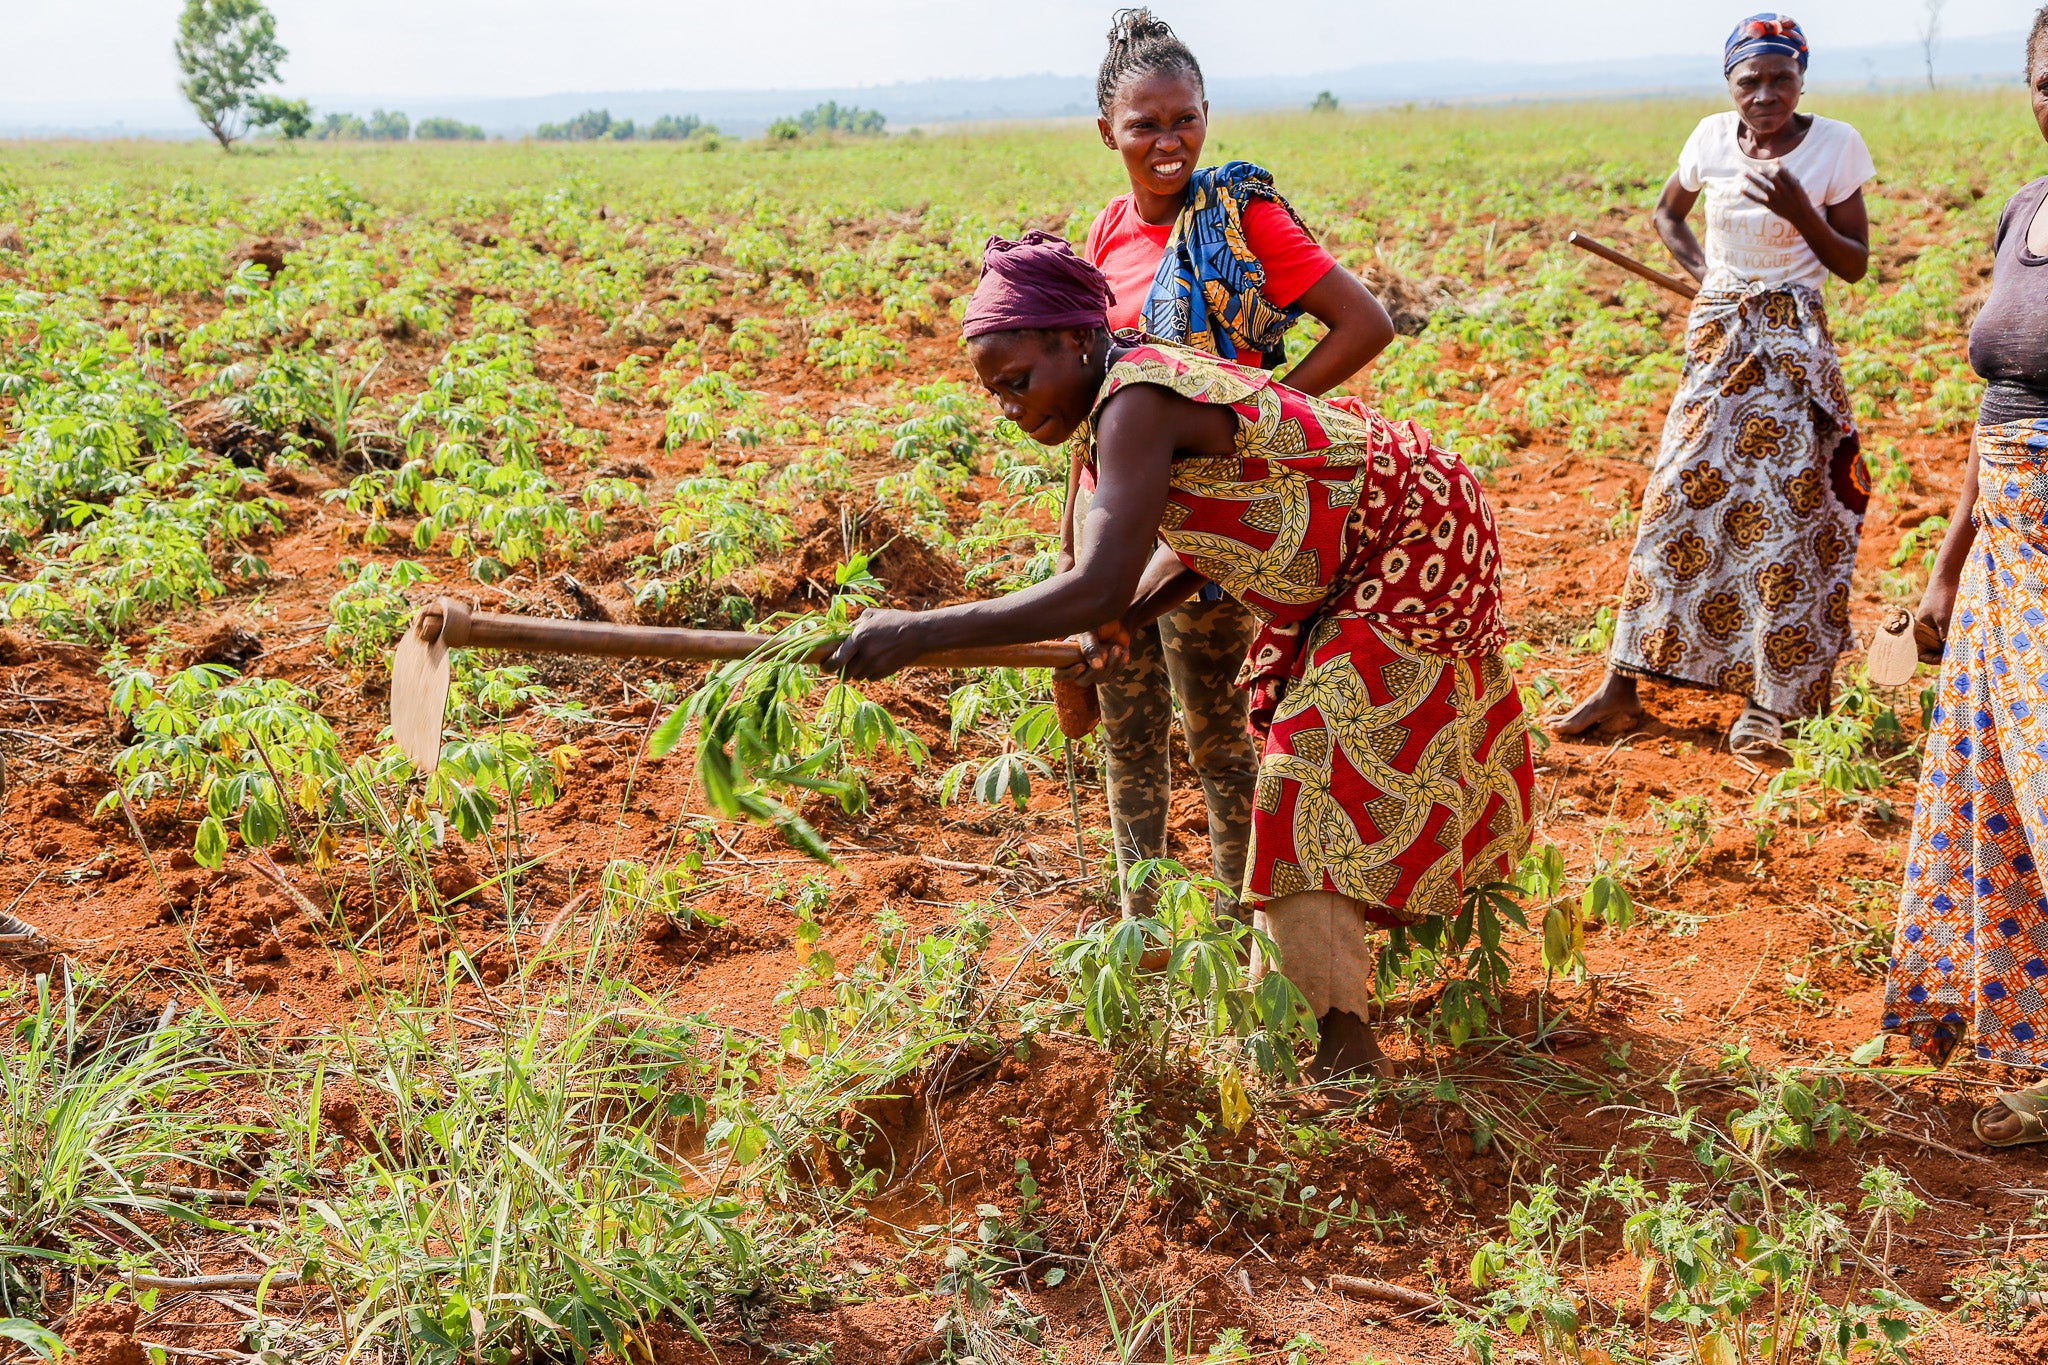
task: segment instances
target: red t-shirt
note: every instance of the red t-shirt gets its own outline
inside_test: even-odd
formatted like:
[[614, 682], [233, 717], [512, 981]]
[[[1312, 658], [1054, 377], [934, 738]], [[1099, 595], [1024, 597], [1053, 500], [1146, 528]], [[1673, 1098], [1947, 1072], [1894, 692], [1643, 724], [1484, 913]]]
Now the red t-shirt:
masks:
[[[1142, 327], [1145, 305], [1173, 226], [1147, 224], [1138, 213], [1132, 193], [1111, 200], [1095, 218], [1085, 239], [1084, 256], [1104, 273], [1117, 299], [1107, 312], [1111, 329]], [[1274, 307], [1289, 308], [1336, 263], [1330, 253], [1314, 241], [1284, 208], [1266, 199], [1250, 201], [1242, 214], [1247, 243], [1266, 272], [1261, 292]]]

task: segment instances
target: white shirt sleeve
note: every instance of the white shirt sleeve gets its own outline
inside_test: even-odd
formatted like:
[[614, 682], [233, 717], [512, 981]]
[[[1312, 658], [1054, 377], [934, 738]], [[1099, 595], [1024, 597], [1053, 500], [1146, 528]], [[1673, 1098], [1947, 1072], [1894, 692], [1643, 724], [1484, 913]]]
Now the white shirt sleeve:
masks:
[[1844, 202], [1875, 177], [1874, 161], [1860, 133], [1852, 127], [1842, 124], [1844, 138], [1833, 175], [1830, 180], [1824, 202], [1826, 207]]
[[1682, 188], [1691, 193], [1697, 193], [1705, 183], [1702, 164], [1705, 152], [1704, 144], [1709, 136], [1713, 120], [1709, 118], [1701, 121], [1690, 134], [1679, 155], [1676, 173]]

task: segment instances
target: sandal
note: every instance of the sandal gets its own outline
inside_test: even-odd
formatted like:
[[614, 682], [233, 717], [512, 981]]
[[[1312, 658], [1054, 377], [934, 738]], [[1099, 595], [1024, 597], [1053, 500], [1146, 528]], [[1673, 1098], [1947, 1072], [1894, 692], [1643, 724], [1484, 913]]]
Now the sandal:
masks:
[[1995, 1100], [2020, 1120], [2021, 1127], [2017, 1134], [2001, 1139], [1988, 1136], [1982, 1127], [1983, 1110], [1972, 1116], [1972, 1130], [1979, 1141], [1993, 1148], [2020, 1146], [2048, 1141], [2048, 1121], [2044, 1121], [2044, 1115], [2048, 1115], [2048, 1083], [2013, 1092], [1996, 1095]]
[[1728, 746], [1731, 753], [1747, 757], [1757, 756], [1769, 750], [1782, 747], [1783, 727], [1779, 717], [1762, 709], [1751, 702], [1733, 724], [1728, 734]]

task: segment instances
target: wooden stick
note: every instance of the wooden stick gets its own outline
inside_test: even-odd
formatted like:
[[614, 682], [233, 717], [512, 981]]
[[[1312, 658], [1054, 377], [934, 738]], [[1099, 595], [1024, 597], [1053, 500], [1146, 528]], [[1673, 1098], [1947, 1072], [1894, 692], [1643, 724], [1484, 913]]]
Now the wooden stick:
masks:
[[[570, 655], [719, 661], [748, 658], [769, 642], [769, 637], [757, 633], [639, 626], [533, 618], [475, 611], [456, 599], [444, 598], [423, 613], [416, 628], [427, 641], [442, 640], [451, 648], [485, 648]], [[1062, 667], [1081, 662], [1079, 646], [1067, 640], [942, 652], [918, 659], [915, 666], [950, 668], [991, 667]], [[821, 645], [804, 657], [805, 662], [819, 662], [837, 646]]]
[[285, 1202], [277, 1193], [190, 1186], [149, 1182], [138, 1186], [139, 1191], [146, 1195], [187, 1202], [235, 1204], [252, 1207], [285, 1208]]
[[1575, 231], [1567, 237], [1568, 243], [1576, 247], [1690, 300], [1697, 298], [1700, 289], [1694, 284], [1657, 270], [1613, 249], [1585, 234]]
[[248, 1290], [262, 1287], [266, 1280], [271, 1288], [295, 1287], [301, 1282], [297, 1272], [279, 1271], [274, 1273], [230, 1273], [189, 1277], [165, 1277], [136, 1273], [128, 1275], [128, 1282], [135, 1288], [174, 1291]]
[[1442, 1311], [1447, 1305], [1447, 1301], [1433, 1294], [1404, 1287], [1380, 1280], [1341, 1274], [1330, 1276], [1329, 1286], [1332, 1290], [1341, 1294], [1358, 1296], [1396, 1305], [1408, 1311], [1423, 1312]]

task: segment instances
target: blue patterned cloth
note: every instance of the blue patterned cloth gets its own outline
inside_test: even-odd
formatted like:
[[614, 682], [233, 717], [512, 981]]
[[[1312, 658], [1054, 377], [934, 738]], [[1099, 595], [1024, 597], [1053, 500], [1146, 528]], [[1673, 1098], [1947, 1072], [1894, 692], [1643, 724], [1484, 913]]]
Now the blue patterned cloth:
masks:
[[1760, 13], [1741, 21], [1729, 35], [1724, 48], [1724, 76], [1741, 62], [1757, 55], [1771, 54], [1794, 56], [1802, 72], [1808, 69], [1809, 59], [1808, 43], [1798, 23], [1789, 16], [1776, 13]]
[[1280, 352], [1285, 333], [1302, 314], [1299, 308], [1276, 308], [1262, 293], [1266, 271], [1244, 236], [1243, 209], [1260, 198], [1282, 206], [1299, 224], [1300, 218], [1274, 186], [1270, 172], [1250, 162], [1232, 161], [1217, 167], [1198, 169], [1191, 178], [1186, 205], [1175, 222], [1145, 307], [1145, 330], [1152, 335], [1232, 360], [1242, 357], [1248, 364], [1266, 360]]
[[1958, 589], [1924, 751], [1882, 1023], [1939, 1065], [1968, 1038], [1978, 1058], [2019, 1066], [2048, 1067], [2048, 890], [2041, 871], [2048, 847], [2048, 610], [2048, 418], [1976, 428], [1979, 492], [1973, 519], [1977, 535]]

